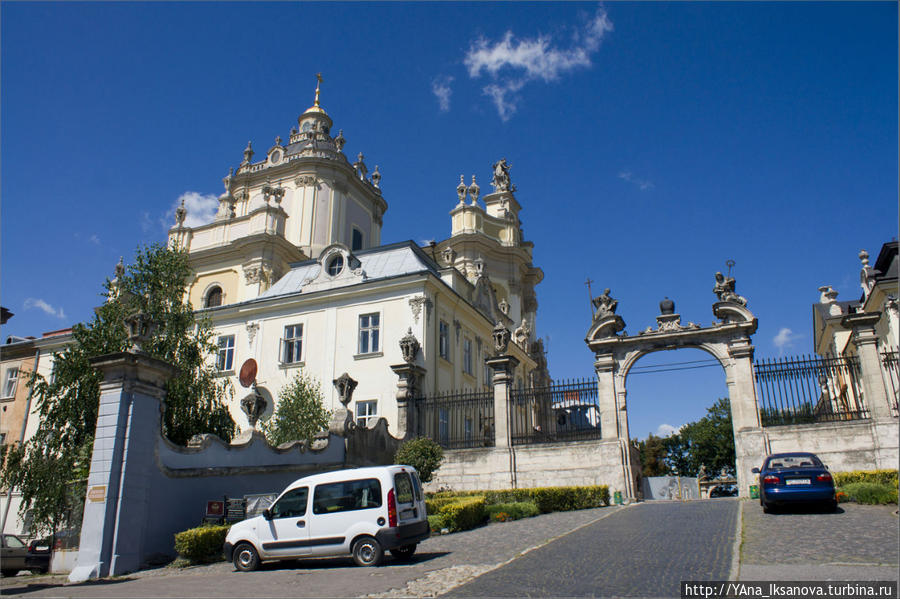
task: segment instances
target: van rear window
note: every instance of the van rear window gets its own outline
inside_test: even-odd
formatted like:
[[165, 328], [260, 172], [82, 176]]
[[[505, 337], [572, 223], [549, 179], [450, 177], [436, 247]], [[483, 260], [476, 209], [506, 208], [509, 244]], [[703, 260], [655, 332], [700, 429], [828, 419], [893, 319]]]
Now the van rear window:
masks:
[[409, 474], [405, 472], [400, 472], [394, 475], [394, 486], [396, 494], [398, 504], [413, 503], [413, 485]]
[[365, 479], [323, 484], [317, 486], [314, 492], [313, 513], [320, 514], [375, 508], [382, 506], [382, 496], [380, 482], [376, 479]]

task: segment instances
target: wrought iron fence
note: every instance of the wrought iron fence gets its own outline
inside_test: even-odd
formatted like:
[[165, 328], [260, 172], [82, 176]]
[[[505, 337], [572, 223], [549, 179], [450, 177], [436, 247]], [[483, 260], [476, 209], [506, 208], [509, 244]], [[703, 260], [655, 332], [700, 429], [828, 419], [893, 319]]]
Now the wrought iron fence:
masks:
[[518, 445], [569, 440], [594, 439], [601, 437], [600, 418], [596, 380], [587, 379], [569, 381], [545, 387], [511, 390], [509, 396], [509, 409], [511, 444]]
[[863, 401], [860, 385], [860, 369], [857, 357], [838, 356], [824, 357], [807, 356], [763, 360], [755, 362], [755, 374], [761, 422], [762, 426], [769, 426], [864, 419], [870, 416]]
[[900, 411], [898, 408], [898, 397], [900, 397], [900, 361], [898, 361], [898, 349], [890, 349], [881, 352], [882, 369], [884, 374], [886, 389], [889, 395], [889, 401], [892, 411], [892, 415], [897, 416]]
[[495, 446], [494, 426], [494, 399], [493, 390], [482, 391], [466, 390], [448, 392], [434, 396], [415, 399], [416, 420], [415, 425], [417, 435], [431, 438], [444, 448], [451, 449]]

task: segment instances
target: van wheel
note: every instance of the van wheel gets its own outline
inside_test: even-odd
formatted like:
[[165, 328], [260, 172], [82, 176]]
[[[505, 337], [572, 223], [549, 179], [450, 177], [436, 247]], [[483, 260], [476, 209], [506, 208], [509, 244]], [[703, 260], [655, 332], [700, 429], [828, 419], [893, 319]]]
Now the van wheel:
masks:
[[248, 543], [240, 543], [234, 550], [233, 559], [233, 563], [236, 569], [243, 572], [256, 570], [259, 565], [259, 559], [258, 554], [254, 547]]
[[416, 550], [417, 546], [416, 544], [412, 544], [392, 549], [390, 551], [393, 557], [401, 561], [409, 561], [412, 557]]
[[369, 536], [365, 536], [360, 538], [354, 543], [352, 551], [352, 556], [356, 564], [360, 566], [376, 566], [381, 563], [383, 556], [383, 550], [380, 544], [375, 538]]

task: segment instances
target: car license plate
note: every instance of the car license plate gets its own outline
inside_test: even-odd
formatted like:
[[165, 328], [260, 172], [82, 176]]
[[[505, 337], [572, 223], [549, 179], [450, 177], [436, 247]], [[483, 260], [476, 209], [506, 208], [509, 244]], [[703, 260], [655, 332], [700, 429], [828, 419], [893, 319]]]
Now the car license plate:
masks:
[[36, 546], [35, 549], [37, 551], [47, 551], [49, 550], [49, 546], [47, 545], [38, 545], [40, 546]]
[[809, 485], [811, 481], [809, 480], [811, 479], [787, 479], [786, 482], [787, 485]]

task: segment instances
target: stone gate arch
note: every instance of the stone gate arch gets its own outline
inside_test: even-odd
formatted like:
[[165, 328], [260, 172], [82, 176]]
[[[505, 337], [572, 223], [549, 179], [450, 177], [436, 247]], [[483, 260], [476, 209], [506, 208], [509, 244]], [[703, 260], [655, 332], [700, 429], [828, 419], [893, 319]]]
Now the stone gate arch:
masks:
[[619, 443], [622, 473], [621, 483], [627, 497], [635, 498], [637, 472], [629, 442], [627, 407], [627, 377], [631, 368], [642, 356], [659, 351], [686, 348], [701, 349], [716, 358], [725, 372], [728, 397], [731, 406], [736, 458], [736, 470], [740, 496], [749, 496], [750, 469], [761, 463], [766, 454], [765, 439], [760, 423], [754, 380], [752, 335], [757, 329], [758, 321], [746, 306], [746, 300], [734, 293], [734, 280], [717, 273], [716, 293], [720, 300], [711, 306], [717, 320], [708, 328], [690, 322], [682, 325], [680, 315], [674, 312], [674, 302], [667, 299], [660, 302], [660, 314], [657, 318], [657, 328], [649, 327], [635, 335], [623, 335], [625, 321], [615, 313], [617, 301], [609, 297], [609, 289], [593, 301], [596, 311], [585, 341], [595, 356], [595, 368], [598, 385], [598, 401], [601, 414], [601, 432], [603, 440]]

